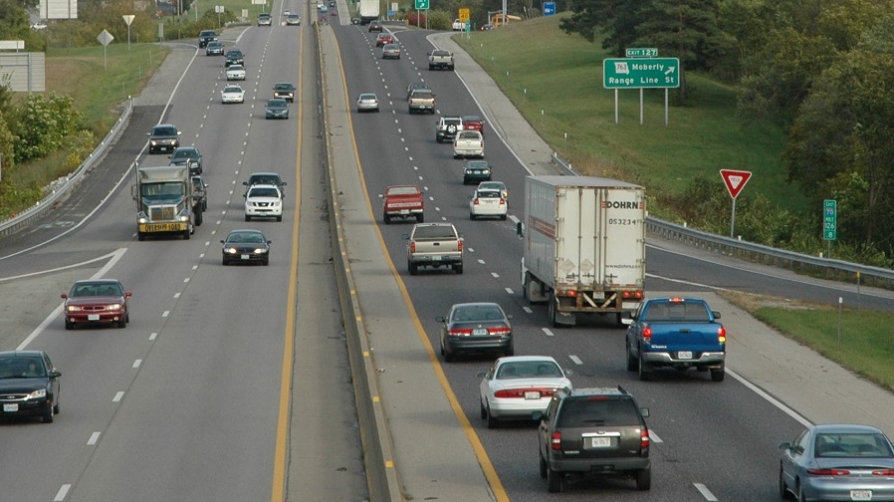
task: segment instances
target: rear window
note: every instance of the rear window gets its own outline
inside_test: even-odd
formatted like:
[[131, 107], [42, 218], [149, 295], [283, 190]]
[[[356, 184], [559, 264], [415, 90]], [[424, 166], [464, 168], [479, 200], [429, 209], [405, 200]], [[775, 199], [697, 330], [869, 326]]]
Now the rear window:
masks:
[[560, 410], [557, 425], [559, 427], [621, 426], [641, 423], [633, 400], [599, 396], [595, 396], [591, 398], [584, 397], [580, 398], [566, 399]]
[[889, 444], [881, 434], [852, 433], [848, 434], [830, 433], [828, 434], [819, 434], [816, 439], [815, 446], [815, 457], [821, 457], [838, 458], [842, 457], [875, 458], [892, 458], [892, 452]]
[[413, 235], [416, 238], [428, 239], [447, 238], [452, 239], [457, 237], [452, 227], [446, 226], [426, 226], [424, 227], [417, 227]]
[[388, 190], [387, 193], [389, 195], [415, 195], [419, 193], [419, 190], [415, 187], [396, 187]]
[[705, 304], [700, 302], [663, 302], [650, 304], [645, 316], [645, 321], [688, 321], [707, 322], [711, 320], [711, 315]]

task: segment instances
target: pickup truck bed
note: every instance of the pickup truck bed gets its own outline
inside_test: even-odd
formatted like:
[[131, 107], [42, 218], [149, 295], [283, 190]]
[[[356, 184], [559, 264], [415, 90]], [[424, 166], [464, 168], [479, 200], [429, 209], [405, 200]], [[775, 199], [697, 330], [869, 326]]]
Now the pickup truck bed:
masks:
[[411, 185], [396, 185], [388, 187], [383, 195], [383, 220], [385, 224], [389, 224], [393, 218], [415, 218], [418, 223], [424, 223], [424, 203], [421, 190], [417, 186]]
[[644, 381], [651, 379], [654, 368], [669, 367], [682, 371], [694, 367], [699, 371], [710, 371], [712, 380], [718, 382], [723, 380], [725, 375], [726, 329], [717, 321], [721, 314], [711, 310], [706, 301], [700, 299], [666, 298], [646, 300], [631, 319], [624, 321], [629, 325], [626, 336], [627, 371], [638, 371], [640, 379]]
[[408, 99], [408, 110], [410, 114], [417, 112], [428, 112], [434, 115], [435, 111], [435, 96], [431, 91], [419, 89], [411, 92], [411, 93]]

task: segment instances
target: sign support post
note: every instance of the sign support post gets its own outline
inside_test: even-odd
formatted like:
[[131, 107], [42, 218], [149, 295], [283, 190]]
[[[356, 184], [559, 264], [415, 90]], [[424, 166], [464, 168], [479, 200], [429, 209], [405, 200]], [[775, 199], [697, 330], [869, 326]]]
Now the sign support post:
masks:
[[731, 170], [727, 169], [721, 169], [720, 173], [729, 193], [732, 198], [731, 225], [730, 238], [734, 238], [735, 212], [736, 204], [736, 200], [739, 194], [749, 180], [752, 174], [750, 171]]

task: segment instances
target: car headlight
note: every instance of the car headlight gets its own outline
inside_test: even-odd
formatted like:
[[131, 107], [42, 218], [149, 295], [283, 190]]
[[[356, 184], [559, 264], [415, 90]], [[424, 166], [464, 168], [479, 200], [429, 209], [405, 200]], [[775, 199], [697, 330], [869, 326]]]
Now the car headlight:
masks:
[[149, 221], [148, 217], [144, 216], [139, 216], [137, 221], [138, 221], [139, 224], [144, 224], [149, 223]]
[[258, 248], [254, 250], [255, 254], [263, 254], [267, 253], [267, 249], [265, 248]]
[[74, 305], [70, 305], [66, 307], [66, 308], [68, 312], [78, 312], [82, 310], [83, 309], [79, 306]]
[[46, 389], [39, 389], [29, 393], [26, 399], [38, 399], [45, 398], [47, 394], [47, 393]]
[[181, 215], [180, 217], [179, 215], [179, 220], [182, 222], [188, 222], [190, 218], [189, 215]]
[[113, 304], [110, 304], [106, 307], [110, 310], [120, 310], [124, 307], [122, 306], [124, 305], [117, 303]]
[[237, 250], [235, 248], [231, 247], [225, 247], [223, 250], [224, 253], [231, 254], [236, 254], [237, 252]]
[[156, 146], [158, 144], [156, 140], [150, 140], [150, 144], [153, 146]]

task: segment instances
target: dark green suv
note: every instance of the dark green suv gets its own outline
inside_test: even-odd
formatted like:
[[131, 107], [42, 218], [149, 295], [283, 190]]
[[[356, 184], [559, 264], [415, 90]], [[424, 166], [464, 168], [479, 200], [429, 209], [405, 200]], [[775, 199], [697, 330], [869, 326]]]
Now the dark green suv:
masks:
[[651, 469], [649, 456], [650, 438], [644, 418], [649, 415], [647, 408], [640, 408], [633, 397], [621, 387], [613, 388], [566, 389], [556, 393], [541, 419], [539, 427], [539, 468], [541, 477], [548, 479], [548, 492], [562, 492], [567, 475], [606, 475], [634, 477], [637, 490], [649, 490], [651, 483]]

